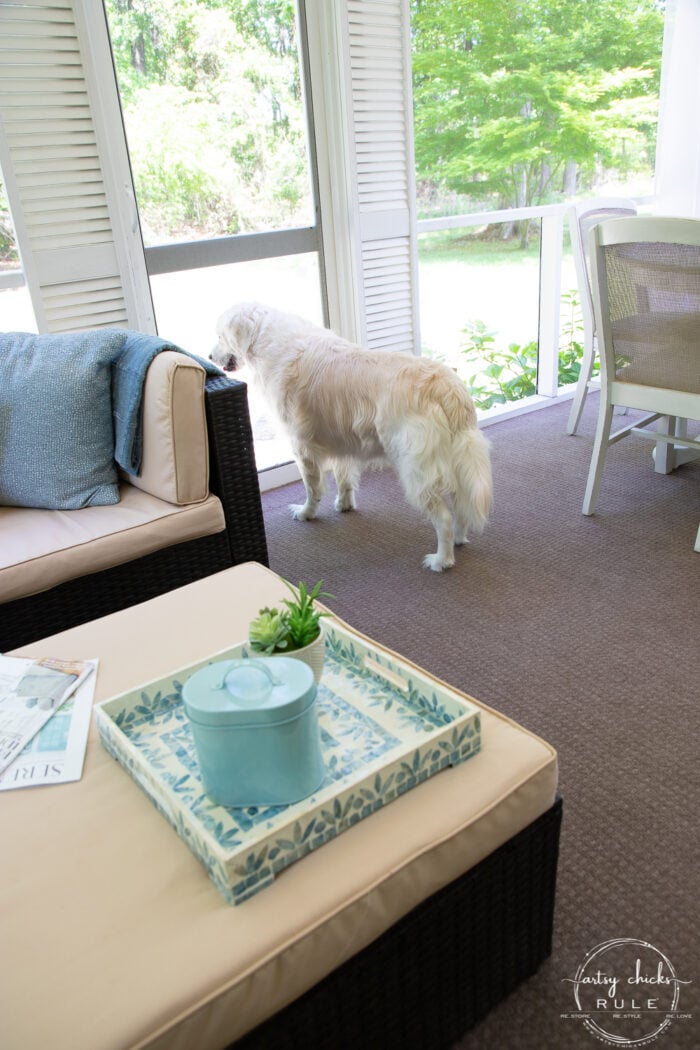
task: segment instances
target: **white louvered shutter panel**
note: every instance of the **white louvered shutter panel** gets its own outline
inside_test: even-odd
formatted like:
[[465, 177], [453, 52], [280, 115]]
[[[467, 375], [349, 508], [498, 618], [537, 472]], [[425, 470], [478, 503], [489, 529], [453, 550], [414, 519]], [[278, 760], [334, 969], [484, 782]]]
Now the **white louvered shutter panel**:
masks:
[[31, 294], [40, 331], [57, 332], [119, 326], [155, 333], [154, 318], [104, 11], [100, 0], [0, 0], [0, 161], [27, 284]]
[[358, 218], [362, 343], [373, 348], [418, 353], [419, 347], [417, 264], [409, 11], [408, 0], [346, 0], [347, 51], [351, 114], [350, 127], [351, 146], [354, 150], [354, 192]]

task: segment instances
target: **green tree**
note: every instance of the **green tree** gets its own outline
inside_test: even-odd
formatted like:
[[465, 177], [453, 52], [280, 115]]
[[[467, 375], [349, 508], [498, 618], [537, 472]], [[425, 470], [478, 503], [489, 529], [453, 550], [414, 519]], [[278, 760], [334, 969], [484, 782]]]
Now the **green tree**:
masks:
[[247, 232], [291, 223], [308, 193], [305, 128], [296, 50], [294, 0], [108, 0], [110, 31], [122, 97], [135, 182], [147, 244], [193, 231], [207, 234]]
[[653, 164], [665, 0], [499, 0], [413, 0], [412, 23], [416, 160], [418, 181], [467, 195], [497, 207], [526, 206], [550, 200], [573, 186], [564, 182], [576, 170], [580, 189], [591, 181], [596, 165], [625, 172]]

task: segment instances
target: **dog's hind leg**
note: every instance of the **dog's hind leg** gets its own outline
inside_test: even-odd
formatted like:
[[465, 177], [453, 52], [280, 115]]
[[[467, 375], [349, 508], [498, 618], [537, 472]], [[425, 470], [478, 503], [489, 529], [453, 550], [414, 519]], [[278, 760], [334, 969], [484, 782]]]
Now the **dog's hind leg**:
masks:
[[411, 472], [407, 472], [397, 465], [399, 474], [407, 500], [415, 507], [429, 516], [436, 533], [438, 546], [435, 553], [427, 554], [423, 560], [423, 565], [436, 573], [455, 565], [454, 548], [454, 522], [452, 513], [445, 499], [440, 493], [430, 489], [416, 489], [411, 483], [413, 479]]
[[360, 466], [353, 462], [343, 461], [335, 463], [333, 468], [337, 489], [337, 494], [335, 502], [335, 510], [342, 512], [349, 511], [356, 508], [356, 494], [361, 474]]
[[439, 572], [454, 565], [455, 561], [454, 552], [454, 527], [452, 514], [444, 498], [436, 494], [426, 494], [421, 500], [419, 505], [429, 516], [436, 533], [438, 546], [436, 552], [425, 556], [423, 560], [423, 565], [435, 572]]
[[454, 541], [456, 545], [460, 546], [468, 543], [469, 539], [468, 535], [469, 529], [469, 520], [461, 513], [459, 508], [455, 507]]
[[324, 484], [323, 473], [317, 461], [304, 453], [295, 450], [295, 457], [299, 467], [306, 493], [306, 500], [304, 504], [295, 504], [289, 506], [293, 516], [297, 520], [310, 520], [314, 518], [324, 490]]

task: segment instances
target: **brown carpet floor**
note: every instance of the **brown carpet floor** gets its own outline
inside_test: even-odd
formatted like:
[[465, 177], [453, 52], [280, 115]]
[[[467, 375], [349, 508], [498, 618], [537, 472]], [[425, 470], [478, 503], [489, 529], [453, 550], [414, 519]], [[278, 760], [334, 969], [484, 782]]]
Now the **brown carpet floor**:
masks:
[[566, 983], [592, 947], [613, 937], [644, 938], [667, 955], [679, 977], [693, 981], [681, 991], [681, 1006], [694, 1015], [658, 1037], [658, 1050], [682, 1050], [700, 1047], [700, 932], [698, 928], [698, 708], [700, 673], [700, 554], [692, 550], [700, 518], [700, 462], [686, 465], [667, 477], [653, 473], [650, 442], [629, 437], [609, 450], [596, 516], [586, 519], [580, 511], [591, 449], [597, 398], [589, 397], [579, 436], [566, 437], [567, 403], [490, 426], [496, 503], [488, 531], [457, 552], [457, 566], [440, 576], [421, 568], [421, 556], [435, 547], [432, 529], [404, 500], [394, 476], [387, 471], [363, 477], [358, 511], [341, 515], [333, 510], [332, 480], [317, 521], [301, 524], [290, 519], [288, 503], [303, 501], [299, 483], [263, 494], [271, 567], [293, 582], [322, 580], [335, 597], [326, 603], [349, 623], [544, 737], [558, 749], [564, 816], [552, 956], [536, 974], [458, 1043], [459, 1050], [577, 1050], [595, 1045], [594, 1037], [562, 1014], [575, 1009], [570, 984]]

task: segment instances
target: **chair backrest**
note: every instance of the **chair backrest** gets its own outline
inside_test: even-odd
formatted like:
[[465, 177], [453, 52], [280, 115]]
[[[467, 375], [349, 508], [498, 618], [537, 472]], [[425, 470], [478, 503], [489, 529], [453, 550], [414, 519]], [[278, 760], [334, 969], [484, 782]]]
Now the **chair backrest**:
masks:
[[579, 202], [571, 207], [568, 212], [568, 218], [572, 251], [580, 297], [582, 315], [584, 323], [592, 332], [594, 328], [594, 314], [591, 287], [590, 266], [588, 254], [590, 230], [598, 223], [612, 217], [636, 216], [637, 210], [635, 202], [629, 198], [608, 197]]
[[604, 382], [614, 381], [618, 384], [634, 384], [700, 396], [700, 219], [637, 217], [607, 220], [593, 227], [589, 238], [594, 307], [601, 359], [601, 371]]

